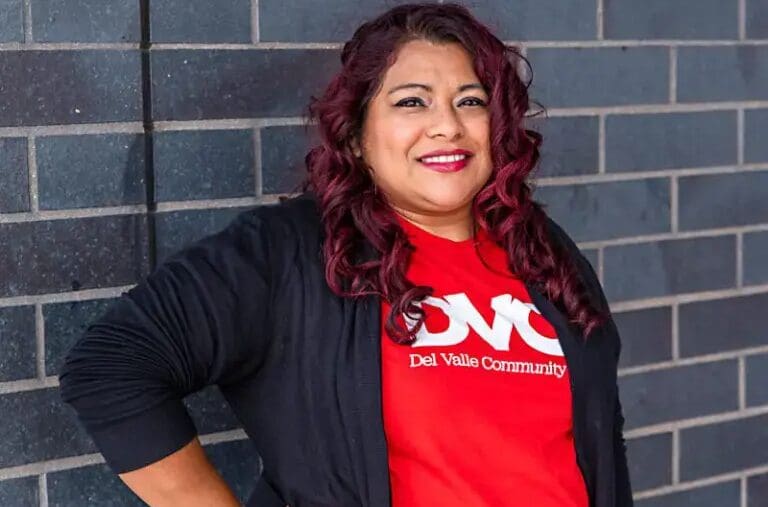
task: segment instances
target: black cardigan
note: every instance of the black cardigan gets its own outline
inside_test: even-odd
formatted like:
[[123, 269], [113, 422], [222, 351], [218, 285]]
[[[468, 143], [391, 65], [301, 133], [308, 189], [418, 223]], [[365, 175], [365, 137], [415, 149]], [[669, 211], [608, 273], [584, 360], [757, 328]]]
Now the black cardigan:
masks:
[[[113, 471], [120, 474], [157, 461], [187, 444], [197, 433], [181, 399], [209, 384], [217, 384], [261, 457], [263, 469], [247, 505], [257, 507], [390, 506], [390, 494], [386, 443], [382, 417], [380, 373], [380, 306], [377, 296], [356, 300], [334, 296], [326, 283], [320, 251], [322, 232], [316, 200], [310, 193], [276, 204], [257, 206], [240, 213], [223, 231], [208, 236], [172, 255], [137, 285], [126, 292], [90, 326], [70, 350], [60, 376], [61, 397], [77, 411], [80, 420]], [[533, 302], [557, 331], [569, 370], [573, 403], [574, 439], [578, 465], [584, 477], [592, 507], [632, 506], [623, 435], [623, 420], [616, 379], [620, 340], [612, 319], [583, 343], [578, 329], [569, 324], [562, 313], [531, 284], [526, 284]], [[574, 256], [583, 280], [597, 305], [608, 307], [594, 271], [562, 229], [550, 220], [552, 238]], [[508, 505], [524, 505], [526, 500], [512, 497]]]

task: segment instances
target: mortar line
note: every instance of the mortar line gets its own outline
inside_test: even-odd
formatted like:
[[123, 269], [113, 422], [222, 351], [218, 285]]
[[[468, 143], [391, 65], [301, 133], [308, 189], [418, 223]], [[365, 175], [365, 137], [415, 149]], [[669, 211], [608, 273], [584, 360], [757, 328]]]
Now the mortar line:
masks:
[[737, 163], [739, 166], [743, 166], [745, 162], [745, 112], [744, 108], [737, 108]]
[[259, 20], [259, 4], [258, 0], [251, 0], [251, 42], [254, 44], [258, 43], [260, 39]]
[[23, 0], [23, 13], [24, 45], [26, 46], [34, 42], [33, 36], [32, 23], [32, 13], [31, 0]]
[[59, 380], [57, 376], [50, 376], [43, 379], [28, 379], [13, 381], [0, 382], [0, 394], [7, 394], [24, 392], [51, 388], [59, 386]]
[[598, 135], [598, 174], [606, 174], [606, 120], [607, 122], [606, 114], [598, 114], [598, 128], [599, 126]]
[[677, 175], [672, 175], [670, 178], [670, 226], [672, 234], [679, 232], [679, 181]]
[[39, 188], [38, 171], [36, 151], [36, 137], [32, 135], [27, 137], [27, 160], [28, 184], [30, 212], [36, 214], [39, 210]]
[[679, 336], [680, 338], [679, 321], [679, 304], [673, 303], [671, 306], [671, 323], [672, 327], [671, 332], [671, 353], [673, 361], [678, 361], [680, 358], [680, 343]]
[[49, 503], [48, 495], [47, 480], [47, 473], [41, 473], [38, 477], [39, 499], [39, 507], [48, 507]]
[[596, 0], [596, 40], [604, 40], [604, 0]]
[[748, 497], [747, 480], [747, 476], [740, 478], [740, 507], [748, 507], [748, 502], [747, 504]]
[[674, 486], [680, 482], [680, 433], [679, 429], [672, 430], [672, 440], [671, 473], [671, 481]]
[[11, 127], [0, 127], [0, 137], [8, 137], [31, 136], [40, 137], [56, 135], [106, 134], [113, 133], [142, 133], [142, 127], [140, 122], [124, 122], [120, 123], [99, 123], [68, 125], [31, 126]]
[[738, 0], [738, 36], [740, 42], [746, 40], [746, 0]]
[[688, 481], [675, 485], [669, 485], [638, 492], [633, 495], [635, 500], [640, 500], [673, 493], [691, 490], [697, 488], [750, 477], [750, 476], [763, 474], [768, 472], [768, 465], [764, 465], [735, 472], [729, 472], [705, 478]]
[[687, 429], [715, 424], [724, 423], [768, 415], [768, 405], [759, 407], [752, 407], [742, 411], [733, 411], [694, 417], [680, 419], [673, 421], [648, 425], [624, 431], [624, 435], [626, 439], [643, 437], [663, 433], [667, 433], [679, 429]]
[[670, 46], [670, 52], [669, 59], [670, 57], [669, 76], [670, 83], [669, 86], [669, 102], [673, 104], [677, 103], [677, 77], [678, 51], [676, 46]]
[[58, 292], [47, 294], [40, 294], [32, 296], [21, 296], [4, 298], [0, 298], [0, 307], [23, 306], [27, 306], [37, 304], [62, 303], [66, 302], [87, 301], [95, 299], [106, 299], [120, 296], [122, 292], [134, 287], [135, 284], [107, 288], [91, 289], [85, 289], [68, 292]]
[[139, 49], [138, 43], [92, 43], [70, 42], [63, 43], [39, 42], [24, 43], [16, 42], [7, 42], [5, 43], [0, 43], [0, 52], [7, 51], [21, 51], [25, 50], [46, 51], [66, 51], [89, 50], [122, 51]]
[[44, 382], [46, 377], [45, 356], [45, 330], [42, 303], [38, 302], [35, 305], [35, 331], [36, 353], [36, 369], [37, 379]]

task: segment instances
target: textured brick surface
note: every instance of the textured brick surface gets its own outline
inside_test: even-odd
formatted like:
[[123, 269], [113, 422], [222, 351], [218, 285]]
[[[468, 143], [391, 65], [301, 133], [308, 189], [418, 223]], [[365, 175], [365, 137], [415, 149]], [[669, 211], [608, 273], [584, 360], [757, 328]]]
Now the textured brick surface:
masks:
[[32, 28], [34, 40], [38, 42], [139, 42], [140, 36], [139, 2], [127, 2], [123, 0], [32, 0]]
[[315, 145], [317, 140], [313, 136], [314, 132], [300, 127], [292, 126], [288, 127], [269, 127], [261, 130], [261, 158], [262, 180], [262, 193], [267, 194], [276, 193], [297, 192], [300, 184], [306, 176], [304, 157], [310, 147]]
[[261, 472], [259, 457], [252, 443], [246, 440], [227, 442], [209, 445], [204, 448], [208, 457], [227, 483], [231, 486], [237, 497], [243, 502], [247, 499], [257, 478]]
[[[736, 286], [736, 237], [731, 235], [713, 237], [663, 241], [625, 245], [606, 248], [604, 254], [605, 291], [610, 300], [626, 300], [719, 289]], [[707, 252], [708, 255], [691, 255], [691, 252]]]
[[171, 254], [194, 241], [206, 235], [214, 233], [224, 228], [239, 213], [247, 207], [237, 207], [235, 208], [207, 209], [203, 210], [177, 211], [158, 214], [156, 220], [157, 253], [159, 262]]
[[196, 199], [233, 198], [254, 195], [255, 184], [253, 134], [251, 130], [227, 130], [225, 131], [186, 131], [157, 133], [154, 138], [154, 156], [156, 180], [156, 196], [158, 201], [172, 201]]
[[725, 39], [738, 37], [738, 0], [647, 0], [640, 2], [629, 0], [611, 0], [604, 3], [605, 37], [613, 39]]
[[[666, 49], [654, 47], [627, 47], [623, 48], [534, 48], [528, 51], [528, 57], [534, 69], [534, 80], [531, 89], [532, 97], [548, 108], [559, 107], [579, 107], [620, 105], [636, 103], [666, 103], [668, 98], [668, 53]], [[602, 72], [609, 67], [610, 73]]]
[[747, 507], [762, 507], [766, 499], [768, 499], [768, 474], [762, 474], [749, 477], [747, 480]]
[[619, 367], [624, 367], [668, 360], [672, 357], [672, 323], [671, 308], [667, 307], [655, 308], [615, 313], [613, 317], [619, 331], [622, 342]]
[[117, 216], [0, 224], [0, 271], [4, 274], [0, 281], [0, 297], [57, 292], [135, 283], [147, 270], [146, 245], [146, 222], [141, 215]]
[[627, 429], [674, 420], [730, 411], [738, 408], [737, 364], [735, 360], [724, 360], [693, 365], [682, 366], [624, 376], [619, 379], [620, 389]]
[[0, 43], [5, 42], [20, 42], [24, 40], [23, 19], [23, 4], [22, 0], [3, 0], [0, 4]]
[[147, 505], [139, 498], [110, 470], [106, 464], [100, 464], [79, 468], [49, 473], [47, 477], [48, 493], [48, 506], [53, 507], [76, 507], [88, 505], [95, 505], [107, 507], [143, 507]]
[[0, 395], [0, 412], [15, 416], [0, 418], [0, 433], [3, 437], [3, 451], [0, 455], [0, 467], [5, 467], [40, 461], [96, 452], [95, 446], [78, 423], [72, 411], [61, 402], [57, 388], [51, 388]]
[[626, 172], [631, 171], [713, 166], [732, 164], [737, 163], [737, 144], [736, 113], [732, 111], [714, 111], [699, 113], [642, 114], [608, 116], [606, 120], [606, 170], [610, 172]]
[[35, 315], [34, 306], [24, 306], [0, 308], [0, 343], [2, 347], [2, 353], [0, 357], [0, 382], [35, 377], [36, 373], [35, 361], [36, 357], [35, 322]]
[[748, 163], [768, 162], [768, 143], [765, 142], [765, 133], [768, 129], [768, 109], [745, 110], [745, 149], [744, 160]]
[[635, 502], [636, 507], [722, 507], [729, 506], [738, 507], [740, 500], [740, 485], [739, 481], [730, 481], [711, 485], [698, 487], [691, 489], [643, 499]]
[[0, 138], [0, 213], [27, 211], [30, 207], [29, 192], [29, 184], [27, 158], [27, 140], [23, 138]]
[[544, 119], [536, 118], [532, 121], [530, 127], [543, 135], [543, 141], [540, 149], [541, 155], [537, 176], [544, 177], [579, 175], [597, 173], [599, 161], [598, 147], [599, 141], [598, 137], [599, 121], [596, 116], [578, 116], [576, 117], [552, 117]]
[[240, 427], [240, 425], [232, 413], [226, 401], [217, 388], [213, 386], [209, 386], [198, 392], [185, 398], [185, 403], [191, 414], [199, 433], [203, 434], [234, 429]]
[[768, 404], [768, 392], [765, 388], [768, 383], [768, 354], [751, 355], [745, 359], [746, 375], [746, 401], [748, 406], [764, 405]]
[[[728, 100], [768, 100], [768, 46], [745, 45], [706, 47], [682, 47], [678, 49], [677, 85], [679, 102], [723, 101]], [[701, 78], [708, 75], [706, 79]]]
[[642, 180], [550, 187], [541, 187], [533, 196], [547, 205], [549, 214], [565, 228], [575, 241], [585, 241], [630, 236], [668, 231], [670, 227], [670, 196], [669, 181], [665, 179], [648, 179]]
[[77, 51], [28, 51], [0, 51], [0, 75], [4, 76], [0, 90], [0, 127], [59, 124], [71, 124], [141, 120], [140, 81], [140, 63], [138, 51], [81, 50]]
[[630, 466], [630, 475], [633, 488], [637, 491], [659, 487], [672, 483], [672, 433], [663, 433], [639, 438], [627, 439], [627, 460]]
[[760, 466], [768, 460], [768, 414], [684, 429], [680, 432], [681, 480], [692, 480], [714, 475], [732, 472], [740, 469]]
[[39, 507], [38, 481], [37, 477], [24, 477], [22, 478], [0, 481], [0, 505], [19, 507]]
[[744, 271], [743, 275], [745, 284], [757, 284], [768, 283], [768, 231], [745, 234], [743, 239]]
[[679, 222], [681, 230], [701, 229], [744, 225], [765, 222], [768, 217], [768, 171], [757, 171], [748, 173], [707, 175], [684, 177], [679, 179]]
[[101, 135], [57, 136], [40, 137], [36, 139], [38, 173], [39, 203], [41, 209], [57, 209], [138, 204], [145, 203], [145, 174], [144, 137], [139, 134], [103, 134]]
[[[332, 50], [298, 49], [284, 49], [275, 51], [253, 50], [166, 50], [154, 52], [152, 56], [154, 119], [159, 120], [182, 120], [253, 117], [266, 116], [292, 116], [302, 114], [310, 95], [319, 93], [324, 85], [324, 78], [337, 69], [338, 53]], [[290, 86], [278, 86], [281, 81], [290, 82]]]
[[746, 29], [748, 38], [768, 38], [768, 5], [762, 0], [746, 0]]
[[680, 305], [680, 355], [691, 356], [765, 345], [768, 341], [766, 333], [768, 326], [768, 294], [754, 295], [689, 303]]
[[150, 2], [151, 37], [154, 42], [242, 43], [251, 41], [251, 0], [229, 0], [225, 2], [213, 2], [209, 0], [164, 0], [163, 2]]
[[87, 328], [89, 324], [104, 313], [115, 298], [97, 300], [75, 301], [48, 304], [43, 306], [43, 312], [45, 335], [45, 367], [47, 375], [58, 375], [67, 351]]

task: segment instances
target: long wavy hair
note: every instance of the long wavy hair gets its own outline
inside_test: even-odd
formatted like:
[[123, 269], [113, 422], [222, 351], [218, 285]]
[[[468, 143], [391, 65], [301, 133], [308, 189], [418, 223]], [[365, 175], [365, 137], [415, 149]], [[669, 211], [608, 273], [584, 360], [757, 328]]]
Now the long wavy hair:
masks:
[[[518, 75], [518, 63], [530, 64], [517, 48], [507, 46], [460, 4], [413, 3], [400, 5], [361, 25], [341, 50], [341, 70], [331, 79], [321, 97], [311, 97], [307, 116], [318, 128], [321, 143], [309, 151], [305, 158], [308, 175], [301, 188], [316, 195], [320, 209], [324, 235], [322, 248], [327, 282], [335, 294], [347, 297], [380, 295], [392, 306], [384, 327], [396, 343], [410, 344], [423, 323], [425, 314], [418, 302], [433, 292], [432, 287], [415, 285], [405, 278], [412, 247], [382, 193], [377, 191], [368, 165], [352, 151], [353, 141], [360, 138], [367, 107], [380, 86], [387, 68], [393, 63], [399, 48], [411, 40], [460, 44], [471, 54], [475, 72], [489, 94], [492, 172], [488, 182], [473, 198], [472, 211], [476, 224], [486, 229], [493, 240], [507, 251], [510, 272], [539, 288], [587, 336], [606, 317], [591, 304], [572, 260], [563, 248], [552, 243], [548, 234], [547, 218], [541, 205], [534, 201], [527, 179], [539, 159], [540, 133], [524, 128], [523, 121], [529, 108], [528, 88], [533, 78], [525, 83]], [[404, 313], [412, 320], [411, 325], [402, 325]], [[375, 250], [374, 255], [366, 255], [366, 248]]]

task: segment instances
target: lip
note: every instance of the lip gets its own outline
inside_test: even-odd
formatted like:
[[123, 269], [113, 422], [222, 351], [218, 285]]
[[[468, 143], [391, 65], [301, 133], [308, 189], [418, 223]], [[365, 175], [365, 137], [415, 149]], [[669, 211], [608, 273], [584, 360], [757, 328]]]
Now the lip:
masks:
[[[471, 151], [459, 149], [454, 150], [439, 150], [428, 153], [418, 158], [418, 162], [431, 170], [443, 173], [456, 172], [462, 170], [468, 163], [473, 154]], [[422, 159], [426, 157], [440, 156], [443, 155], [465, 155], [464, 159], [453, 162], [431, 163], [425, 163]]]

